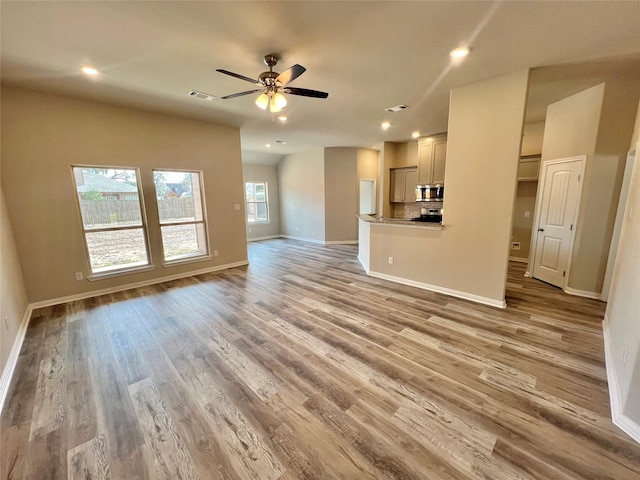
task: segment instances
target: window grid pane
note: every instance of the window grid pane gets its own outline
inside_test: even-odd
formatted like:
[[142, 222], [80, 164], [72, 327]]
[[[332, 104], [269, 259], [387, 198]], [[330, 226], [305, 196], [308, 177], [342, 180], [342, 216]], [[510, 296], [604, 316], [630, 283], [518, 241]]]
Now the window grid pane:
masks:
[[267, 223], [269, 220], [268, 216], [267, 187], [267, 182], [245, 182], [246, 201], [247, 223]]
[[163, 245], [164, 261], [174, 261], [208, 255], [208, 250], [201, 186], [200, 173], [194, 172], [163, 170], [154, 170], [154, 181]]
[[146, 235], [138, 186], [138, 176], [136, 168], [73, 167], [73, 173], [90, 268], [92, 273], [100, 273], [111, 272], [149, 265]]

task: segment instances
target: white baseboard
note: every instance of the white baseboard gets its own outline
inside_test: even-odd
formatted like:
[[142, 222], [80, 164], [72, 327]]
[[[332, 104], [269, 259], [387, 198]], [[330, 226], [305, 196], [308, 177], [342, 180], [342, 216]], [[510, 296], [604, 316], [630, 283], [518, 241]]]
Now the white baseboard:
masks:
[[283, 238], [301, 241], [324, 245], [324, 240], [320, 240], [294, 236], [281, 234], [280, 237]]
[[592, 299], [601, 300], [601, 293], [592, 292], [583, 290], [575, 289], [574, 289], [570, 287], [566, 287], [562, 290], [565, 292], [572, 295], [588, 298]]
[[281, 238], [281, 235], [277, 234], [279, 235], [263, 236], [261, 237], [247, 238], [247, 242], [259, 241], [263, 240], [267, 240]]
[[31, 308], [39, 308], [102, 295], [156, 284], [198, 275], [227, 269], [235, 267], [249, 265], [248, 260], [235, 262], [198, 270], [186, 272], [138, 282], [120, 285], [108, 288], [84, 292], [77, 294], [61, 297], [36, 302], [31, 304]]
[[528, 258], [516, 257], [510, 256], [509, 259], [511, 261], [523, 263], [528, 263]]
[[524, 276], [528, 278], [532, 278], [531, 272], [528, 270], [527, 270], [524, 275]]
[[356, 245], [359, 243], [358, 240], [343, 240], [339, 241], [325, 241], [324, 244], [327, 245], [336, 245], [341, 244], [352, 245]]
[[640, 425], [632, 420], [623, 413], [622, 402], [620, 396], [619, 384], [617, 379], [609, 329], [609, 323], [606, 314], [603, 323], [603, 332], [604, 342], [606, 375], [607, 375], [610, 403], [612, 422], [625, 432], [637, 442], [640, 443]]
[[0, 413], [2, 410], [7, 397], [12, 378], [16, 367], [20, 352], [26, 333], [33, 309], [32, 305], [28, 305], [19, 327], [18, 331], [0, 379]]
[[424, 283], [373, 271], [369, 271], [368, 274], [374, 277], [383, 279], [435, 292], [487, 305], [500, 308], [506, 308], [506, 300], [501, 301], [468, 293], [446, 288], [444, 287]]

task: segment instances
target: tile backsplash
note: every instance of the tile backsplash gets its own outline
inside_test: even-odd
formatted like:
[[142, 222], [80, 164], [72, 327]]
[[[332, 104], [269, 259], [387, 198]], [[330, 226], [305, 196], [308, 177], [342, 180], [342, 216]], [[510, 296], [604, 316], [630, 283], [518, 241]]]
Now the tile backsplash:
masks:
[[414, 218], [420, 216], [420, 209], [423, 207], [429, 209], [439, 209], [443, 208], [443, 202], [414, 202], [410, 203], [392, 203], [392, 218], [402, 218], [407, 219]]

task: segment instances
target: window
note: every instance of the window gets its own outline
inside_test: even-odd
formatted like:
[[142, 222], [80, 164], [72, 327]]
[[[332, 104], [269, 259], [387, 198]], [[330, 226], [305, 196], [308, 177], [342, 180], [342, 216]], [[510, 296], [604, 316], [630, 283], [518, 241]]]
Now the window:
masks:
[[206, 231], [201, 173], [190, 171], [179, 171], [153, 170], [154, 179], [165, 262], [175, 262], [207, 256], [209, 252]]
[[145, 222], [140, 196], [138, 170], [131, 168], [112, 168], [72, 167], [81, 217], [85, 242], [92, 274], [102, 274], [143, 267], [150, 265]]
[[246, 194], [247, 222], [250, 223], [268, 223], [269, 221], [268, 213], [267, 190], [267, 182], [248, 182], [245, 184]]

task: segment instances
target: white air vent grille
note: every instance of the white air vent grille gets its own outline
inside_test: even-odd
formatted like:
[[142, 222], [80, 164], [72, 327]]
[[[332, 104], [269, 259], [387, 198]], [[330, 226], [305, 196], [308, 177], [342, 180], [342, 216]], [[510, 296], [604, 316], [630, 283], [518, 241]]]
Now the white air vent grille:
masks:
[[406, 105], [404, 104], [400, 104], [402, 105], [399, 105], [391, 107], [384, 109], [388, 112], [398, 112], [410, 108]]
[[208, 94], [203, 92], [195, 91], [189, 91], [189, 96], [210, 101], [212, 101], [215, 97], [214, 95]]

